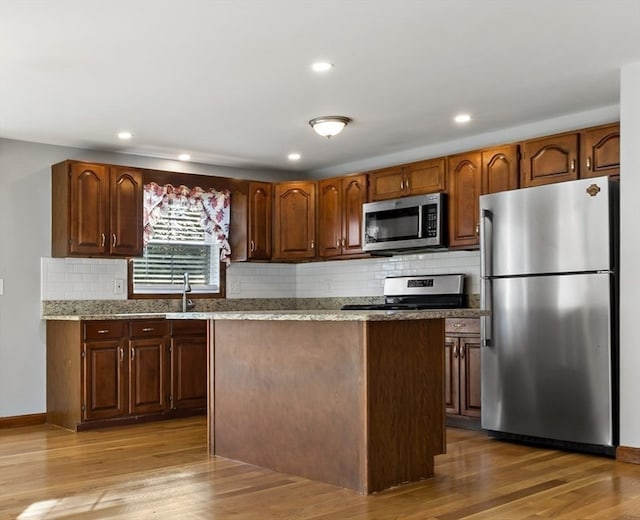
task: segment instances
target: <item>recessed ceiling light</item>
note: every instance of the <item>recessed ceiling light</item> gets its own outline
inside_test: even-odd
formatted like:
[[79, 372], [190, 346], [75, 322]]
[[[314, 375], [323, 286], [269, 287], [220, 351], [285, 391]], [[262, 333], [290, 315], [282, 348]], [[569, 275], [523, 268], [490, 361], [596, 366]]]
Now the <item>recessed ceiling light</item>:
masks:
[[122, 131], [118, 133], [118, 138], [124, 140], [131, 139], [133, 135], [131, 132], [127, 131]]
[[296, 161], [301, 159], [301, 154], [299, 153], [291, 153], [288, 155], [288, 159], [292, 161]]
[[319, 61], [312, 64], [312, 69], [316, 72], [326, 72], [332, 69], [334, 65], [328, 62], [324, 61]]
[[469, 122], [471, 120], [471, 116], [470, 115], [465, 113], [462, 113], [455, 116], [454, 119], [455, 122], [461, 124]]
[[179, 160], [184, 161], [188, 161], [192, 158], [191, 157], [189, 154], [183, 153], [178, 156], [178, 158]]

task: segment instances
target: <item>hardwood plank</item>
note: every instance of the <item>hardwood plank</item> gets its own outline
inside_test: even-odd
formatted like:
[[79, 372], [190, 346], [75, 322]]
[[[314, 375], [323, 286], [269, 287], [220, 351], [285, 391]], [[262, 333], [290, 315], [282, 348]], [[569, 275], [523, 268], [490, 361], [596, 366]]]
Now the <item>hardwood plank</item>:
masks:
[[22, 520], [66, 518], [132, 520], [153, 518], [158, 520], [181, 518], [263, 520], [267, 519], [312, 520], [453, 520], [588, 519], [593, 520], [640, 519], [640, 467], [609, 458], [543, 449], [490, 439], [483, 432], [448, 428], [446, 454], [435, 457], [435, 477], [368, 496], [345, 489], [207, 454], [207, 419], [203, 416], [77, 433], [43, 424], [0, 430], [0, 520], [18, 519]]

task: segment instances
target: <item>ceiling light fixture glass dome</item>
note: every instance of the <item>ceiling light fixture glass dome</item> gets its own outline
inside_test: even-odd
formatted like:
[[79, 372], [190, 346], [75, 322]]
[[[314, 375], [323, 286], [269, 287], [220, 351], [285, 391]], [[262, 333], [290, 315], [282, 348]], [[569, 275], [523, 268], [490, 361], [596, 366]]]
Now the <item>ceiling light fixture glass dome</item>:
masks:
[[329, 138], [340, 133], [347, 124], [353, 120], [344, 116], [322, 116], [310, 120], [309, 123], [315, 132], [321, 136]]

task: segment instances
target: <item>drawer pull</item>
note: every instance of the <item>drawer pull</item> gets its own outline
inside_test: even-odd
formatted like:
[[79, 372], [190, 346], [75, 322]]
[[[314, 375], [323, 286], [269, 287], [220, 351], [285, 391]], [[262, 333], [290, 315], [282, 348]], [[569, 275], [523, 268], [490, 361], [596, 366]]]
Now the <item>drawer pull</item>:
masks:
[[142, 332], [150, 332], [154, 330], [154, 328], [152, 327], [147, 327], [142, 329]]
[[97, 331], [98, 334], [104, 334], [109, 333], [109, 329], [102, 329]]
[[455, 322], [457, 323], [454, 323], [454, 327], [456, 328], [460, 328], [464, 325], [463, 324], [459, 322]]

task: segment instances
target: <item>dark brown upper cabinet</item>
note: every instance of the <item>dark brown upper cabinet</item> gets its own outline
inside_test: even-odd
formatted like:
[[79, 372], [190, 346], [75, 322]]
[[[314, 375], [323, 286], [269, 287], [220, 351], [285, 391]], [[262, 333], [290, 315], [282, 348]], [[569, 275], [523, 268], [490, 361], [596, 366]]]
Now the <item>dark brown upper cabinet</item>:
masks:
[[576, 132], [526, 141], [521, 144], [521, 184], [523, 188], [578, 179], [579, 173], [579, 141], [580, 135]]
[[446, 173], [447, 159], [443, 157], [382, 169], [370, 172], [369, 177], [369, 200], [374, 201], [444, 191], [446, 184]]
[[66, 161], [52, 166], [52, 256], [57, 257], [77, 256], [81, 257], [108, 256], [129, 257], [141, 255], [143, 246], [142, 233], [143, 189], [142, 173], [135, 169], [124, 167], [85, 163], [73, 161]]
[[348, 256], [362, 253], [362, 204], [367, 202], [367, 174], [360, 174], [341, 178], [327, 179], [319, 182], [318, 191], [318, 255], [324, 258]]
[[604, 175], [615, 176], [619, 176], [620, 172], [620, 128], [619, 123], [588, 129], [581, 132], [580, 146], [581, 150], [580, 176], [583, 178], [595, 177]]
[[316, 184], [312, 182], [287, 182], [275, 184], [274, 239], [274, 259], [285, 260], [301, 260], [314, 258], [316, 254], [315, 232], [316, 228]]

